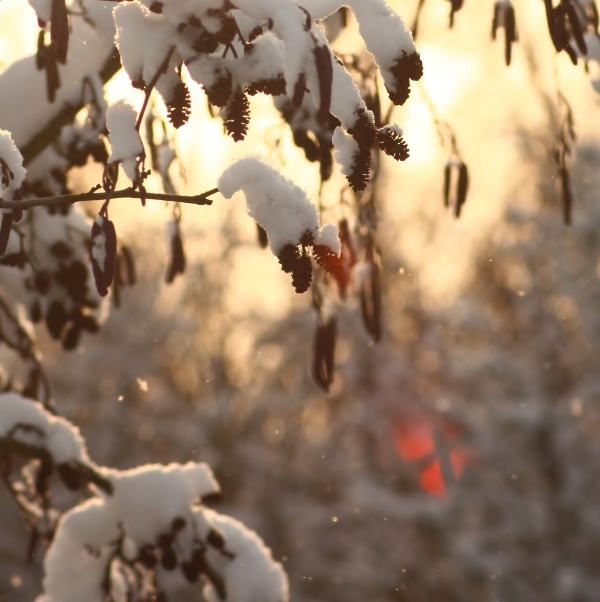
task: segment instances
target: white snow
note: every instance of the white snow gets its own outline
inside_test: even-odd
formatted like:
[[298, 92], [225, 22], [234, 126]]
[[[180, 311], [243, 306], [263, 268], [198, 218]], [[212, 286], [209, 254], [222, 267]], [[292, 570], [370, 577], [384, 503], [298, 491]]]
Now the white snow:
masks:
[[116, 29], [115, 42], [120, 52], [123, 66], [132, 81], [138, 83], [141, 79], [147, 86], [157, 73], [171, 48], [175, 45], [177, 34], [176, 29], [166, 20], [165, 16], [151, 12], [147, 7], [137, 0], [118, 4], [113, 11]]
[[[201, 497], [219, 491], [219, 487], [209, 466], [203, 463], [189, 462], [183, 465], [171, 464], [166, 466], [156, 465], [147, 465], [123, 472], [113, 471], [108, 476], [114, 487], [114, 495], [106, 499], [106, 507], [116, 524], [120, 522], [128, 536], [139, 543], [149, 543], [154, 541], [159, 534], [169, 531], [172, 520], [176, 517], [187, 517], [190, 511], [190, 507], [199, 502]], [[144, 512], [139, 512], [142, 505]]]
[[333, 224], [325, 224], [320, 230], [315, 242], [315, 244], [323, 245], [329, 247], [336, 255], [340, 255], [341, 251], [341, 242], [339, 236], [339, 228]]
[[29, 0], [29, 3], [35, 11], [39, 19], [45, 22], [49, 22], [51, 18], [52, 4], [52, 0]]
[[[281, 565], [273, 560], [271, 552], [254, 532], [245, 527], [242, 523], [230, 517], [220, 515], [210, 509], [203, 509], [199, 523], [207, 519], [217, 526], [225, 535], [227, 550], [235, 554], [235, 558], [225, 562], [219, 552], [210, 550], [207, 556], [213, 565], [221, 567], [225, 583], [228, 602], [286, 602], [289, 598], [289, 589], [287, 577]], [[222, 602], [211, 584], [206, 584], [204, 592], [207, 602]]]
[[137, 117], [137, 113], [134, 107], [124, 100], [119, 100], [108, 109], [106, 117], [106, 122], [109, 133], [109, 138], [112, 149], [108, 162], [121, 162], [123, 168], [127, 176], [133, 181], [137, 178], [136, 171], [137, 157], [144, 153], [144, 148], [139, 133], [135, 128]]
[[[114, 494], [86, 501], [64, 514], [58, 524], [56, 533], [45, 559], [44, 593], [37, 602], [102, 602], [102, 581], [119, 536], [124, 536], [124, 556], [132, 559], [143, 545], [155, 545], [159, 535], [169, 533], [174, 518], [183, 518], [185, 535], [177, 535], [177, 547], [181, 558], [190, 558], [195, 533], [205, 538], [211, 528], [224, 533], [227, 551], [235, 554], [232, 558], [209, 546], [207, 556], [211, 564], [224, 580], [230, 602], [286, 602], [288, 595], [287, 578], [280, 564], [273, 560], [271, 553], [258, 536], [236, 520], [230, 519], [200, 505], [201, 497], [220, 490], [207, 464], [190, 462], [186, 464], [150, 465], [127, 471], [109, 471], [108, 476], [114, 487]], [[217, 601], [218, 597], [210, 585], [205, 585], [207, 599]]]
[[347, 176], [352, 175], [352, 168], [355, 156], [360, 150], [358, 143], [338, 125], [334, 131], [332, 139], [335, 149], [335, 158], [338, 164], [340, 164], [342, 173]]
[[0, 200], [12, 201], [14, 192], [20, 188], [24, 180], [26, 174], [26, 170], [23, 166], [23, 159], [11, 136], [10, 132], [0, 129], [0, 160], [4, 162], [8, 168], [12, 173], [12, 177], [9, 173], [9, 182], [7, 187], [3, 186], [2, 181], [2, 166], [0, 163]]
[[297, 245], [305, 231], [311, 232], [316, 238], [319, 228], [319, 222], [316, 207], [308, 198], [306, 192], [258, 157], [250, 156], [236, 161], [223, 172], [217, 183], [219, 190], [226, 198], [230, 198], [240, 189], [245, 195], [249, 215], [255, 219], [266, 231], [272, 251], [277, 255], [286, 244]]
[[[59, 65], [61, 87], [57, 90], [55, 102], [51, 104], [45, 101], [46, 89], [46, 77], [45, 72], [37, 70], [34, 56], [27, 57], [11, 64], [0, 76], [0, 127], [10, 131], [17, 146], [21, 148], [30, 141], [33, 136], [41, 131], [67, 104], [77, 105], [82, 94], [82, 82], [91, 73], [97, 73], [113, 50], [114, 29], [111, 12], [114, 3], [85, 0], [84, 5], [88, 18], [95, 24], [94, 28], [82, 19], [72, 19], [68, 58], [66, 66]], [[68, 59], [76, 56], [76, 60]]]
[[[15, 440], [47, 449], [56, 464], [73, 461], [78, 461], [90, 464], [84, 442], [77, 428], [65, 419], [51, 415], [39, 402], [25, 398], [18, 394], [13, 392], [0, 394], [0, 437], [6, 437], [12, 430], [12, 436]], [[33, 431], [26, 428], [28, 426], [34, 427]], [[22, 424], [25, 428], [14, 428]]]
[[[98, 264], [101, 270], [105, 271], [105, 263], [107, 255], [106, 250], [106, 237], [103, 231], [102, 231], [93, 238], [91, 250], [91, 254], [93, 258]], [[96, 215], [95, 222], [101, 229], [105, 219], [100, 215]]]

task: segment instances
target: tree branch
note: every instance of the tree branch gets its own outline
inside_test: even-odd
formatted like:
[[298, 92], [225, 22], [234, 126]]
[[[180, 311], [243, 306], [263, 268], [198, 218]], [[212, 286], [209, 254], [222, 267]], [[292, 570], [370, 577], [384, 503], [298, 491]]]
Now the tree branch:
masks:
[[[16, 201], [0, 201], [0, 209], [19, 209], [23, 210], [41, 206], [51, 207], [75, 204], [79, 202], [94, 201], [105, 201], [107, 197], [106, 192], [95, 192], [91, 191], [86, 193], [61, 195]], [[212, 205], [212, 200], [208, 198], [219, 191], [217, 187], [201, 194], [192, 196], [163, 193], [159, 193], [141, 192], [130, 187], [110, 194], [110, 199], [124, 198], [147, 199], [198, 205]]]

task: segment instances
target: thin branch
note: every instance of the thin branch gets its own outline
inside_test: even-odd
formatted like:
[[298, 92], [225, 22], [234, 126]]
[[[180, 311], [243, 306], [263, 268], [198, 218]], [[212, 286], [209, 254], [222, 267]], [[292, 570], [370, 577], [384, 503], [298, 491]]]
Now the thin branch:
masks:
[[170, 48], [170, 49], [162, 63], [159, 67], [146, 89], [146, 92], [142, 107], [136, 124], [135, 129], [139, 132], [140, 127], [149, 101], [150, 96], [160, 77], [167, 72], [168, 66], [175, 50], [174, 46]]
[[[105, 192], [98, 193], [92, 192], [62, 195], [17, 201], [0, 201], [0, 209], [27, 209], [41, 206], [52, 207], [70, 205], [80, 202], [93, 201], [105, 201], [107, 196]], [[198, 195], [177, 195], [177, 194], [141, 192], [132, 188], [128, 188], [123, 190], [113, 192], [110, 196], [111, 200], [121, 198], [126, 198], [158, 200], [198, 205], [212, 205], [212, 200], [207, 197], [219, 192], [218, 188], [214, 188], [208, 191]]]

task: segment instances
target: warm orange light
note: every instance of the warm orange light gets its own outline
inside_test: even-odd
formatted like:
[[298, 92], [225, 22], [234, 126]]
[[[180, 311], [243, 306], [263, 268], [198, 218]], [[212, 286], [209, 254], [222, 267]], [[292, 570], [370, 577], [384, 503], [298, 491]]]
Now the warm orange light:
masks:
[[435, 416], [413, 417], [401, 421], [393, 427], [394, 446], [400, 458], [406, 462], [417, 462], [419, 466], [419, 482], [422, 489], [429, 494], [444, 498], [447, 494], [447, 489], [442, 472], [439, 454], [446, 450], [436, 449], [433, 428], [439, 428], [445, 445], [452, 450], [447, 451], [455, 480], [460, 478], [467, 463], [473, 459], [473, 452], [467, 448], [461, 446], [460, 441], [461, 437], [464, 433], [464, 428], [457, 422]]

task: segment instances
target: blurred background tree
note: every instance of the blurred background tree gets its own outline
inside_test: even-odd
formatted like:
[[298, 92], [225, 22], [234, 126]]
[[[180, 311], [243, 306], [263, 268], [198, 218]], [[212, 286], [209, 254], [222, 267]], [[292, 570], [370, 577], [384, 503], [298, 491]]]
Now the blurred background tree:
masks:
[[[72, 352], [63, 352], [41, 327], [36, 333], [60, 412], [80, 427], [98, 463], [123, 469], [150, 462], [201, 460], [211, 464], [224, 491], [223, 509], [258, 531], [287, 569], [293, 600], [513, 601], [593, 602], [600, 591], [597, 564], [600, 518], [596, 475], [599, 469], [598, 354], [599, 239], [597, 102], [582, 60], [573, 68], [568, 50], [556, 56], [541, 2], [516, 7], [519, 37], [506, 67], [506, 51], [488, 39], [494, 4], [429, 2], [391, 3], [408, 21], [419, 11], [417, 44], [425, 66], [423, 79], [405, 106], [394, 110], [392, 120], [401, 123], [412, 157], [401, 165], [381, 157], [361, 208], [376, 209], [376, 247], [381, 253], [383, 328], [378, 343], [362, 323], [359, 296], [332, 300], [337, 317], [336, 375], [328, 394], [315, 385], [312, 368], [317, 317], [309, 293], [297, 297], [271, 254], [257, 246], [255, 223], [245, 217], [240, 199], [206, 208], [184, 208], [181, 226], [188, 268], [169, 288], [162, 283], [169, 258], [161, 224], [171, 213], [159, 202], [110, 209], [120, 235], [137, 258], [138, 283], [123, 291], [120, 307], [111, 311], [99, 333]], [[352, 216], [357, 199], [338, 172], [322, 186], [318, 165], [307, 165], [283, 119], [260, 96], [252, 97], [253, 118], [241, 149], [223, 135], [221, 122], [210, 118], [202, 91], [192, 89], [192, 117], [176, 134], [177, 158], [167, 171], [176, 191], [192, 193], [211, 188], [223, 161], [258, 147], [272, 156], [320, 202], [323, 214], [335, 220]], [[25, 567], [26, 533], [6, 492], [0, 489], [0, 591], [6, 600], [30, 600], [39, 590], [39, 557]], [[458, 221], [443, 206], [444, 171], [449, 161], [453, 170], [463, 161], [469, 168], [469, 194]], [[370, 69], [352, 18], [332, 46], [346, 60]], [[98, 169], [91, 164], [68, 173], [68, 188], [83, 192], [99, 180]], [[7, 0], [0, 9], [25, 31], [32, 30], [33, 12]], [[6, 38], [6, 57], [33, 52], [32, 41]], [[367, 247], [360, 220], [350, 223], [363, 252]], [[122, 73], [109, 86], [109, 99], [122, 96]], [[568, 2], [577, 10], [592, 11], [593, 3]], [[571, 200], [570, 227], [564, 224], [566, 202]], [[573, 32], [569, 30], [572, 52], [579, 53]], [[5, 363], [8, 375], [15, 360], [7, 353]], [[563, 169], [568, 168], [570, 189], [566, 193]], [[570, 118], [575, 123], [576, 141], [568, 130]], [[176, 599], [191, 599], [183, 588]], [[155, 249], [165, 247], [162, 262]]]

